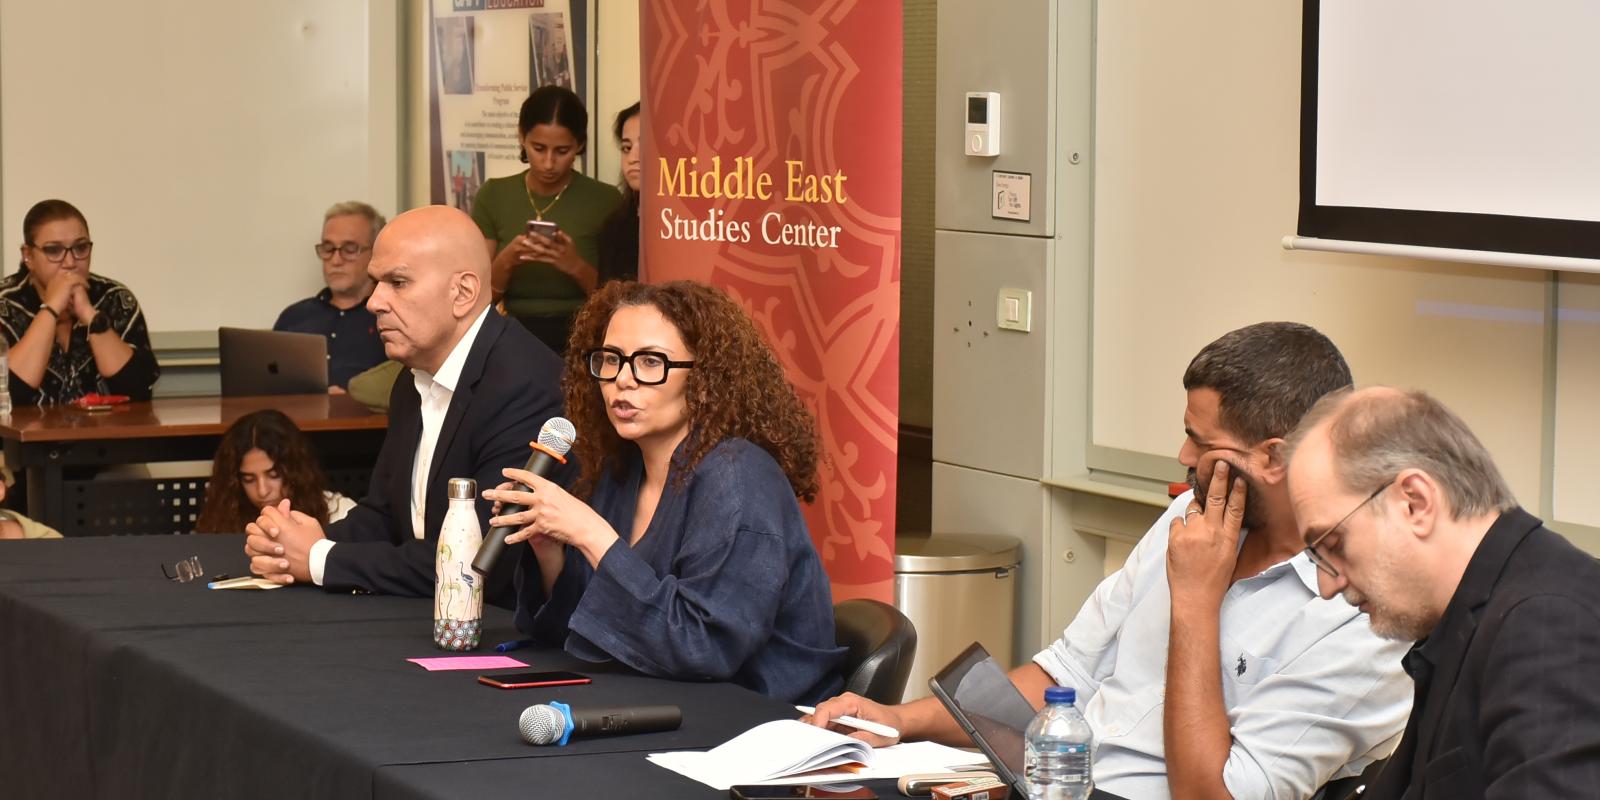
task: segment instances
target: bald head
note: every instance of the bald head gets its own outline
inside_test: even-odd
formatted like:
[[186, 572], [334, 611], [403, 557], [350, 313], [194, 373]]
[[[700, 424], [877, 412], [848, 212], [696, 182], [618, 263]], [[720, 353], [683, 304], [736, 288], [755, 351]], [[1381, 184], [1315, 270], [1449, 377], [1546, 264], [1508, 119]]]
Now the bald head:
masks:
[[[453, 207], [436, 205], [418, 208], [403, 213], [387, 224], [377, 238], [374, 248], [374, 260], [387, 251], [398, 257], [408, 258], [417, 268], [441, 270], [447, 272], [470, 272], [478, 275], [483, 285], [488, 286], [490, 264], [482, 232], [467, 214]], [[488, 297], [486, 293], [483, 299], [486, 306]]]
[[387, 356], [409, 367], [434, 373], [491, 301], [489, 286], [490, 262], [481, 231], [465, 213], [447, 206], [428, 206], [403, 213], [383, 228], [375, 243], [369, 273], [377, 284], [367, 307], [374, 313]]
[[1512, 508], [1517, 503], [1485, 447], [1460, 418], [1426, 392], [1377, 386], [1330, 394], [1316, 404], [1286, 441], [1291, 485], [1309, 466], [1296, 461], [1324, 461], [1339, 488], [1359, 493], [1372, 490], [1407, 469], [1419, 469], [1438, 481], [1454, 518], [1471, 517]]

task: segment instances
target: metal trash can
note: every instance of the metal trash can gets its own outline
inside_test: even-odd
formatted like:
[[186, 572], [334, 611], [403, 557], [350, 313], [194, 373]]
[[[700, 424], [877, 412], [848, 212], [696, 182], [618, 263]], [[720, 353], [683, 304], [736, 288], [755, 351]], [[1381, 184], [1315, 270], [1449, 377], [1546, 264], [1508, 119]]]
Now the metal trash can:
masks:
[[924, 535], [901, 533], [896, 540], [895, 604], [915, 625], [919, 643], [902, 702], [928, 696], [927, 681], [975, 640], [979, 642], [1008, 670], [1012, 665], [1017, 591], [1016, 570], [1020, 560], [1020, 542], [1009, 536], [944, 533]]

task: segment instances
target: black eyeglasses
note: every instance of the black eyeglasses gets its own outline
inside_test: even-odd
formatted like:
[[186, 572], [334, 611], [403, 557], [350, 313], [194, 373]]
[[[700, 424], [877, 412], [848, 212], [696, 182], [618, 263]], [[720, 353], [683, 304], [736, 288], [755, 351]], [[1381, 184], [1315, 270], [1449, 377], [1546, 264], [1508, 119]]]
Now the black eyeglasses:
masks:
[[1332, 577], [1336, 578], [1340, 576], [1338, 571], [1317, 549], [1318, 545], [1331, 534], [1338, 530], [1353, 516], [1394, 483], [1395, 479], [1391, 478], [1376, 489], [1334, 525], [1320, 535], [1305, 548], [1305, 552], [1312, 563], [1318, 568]]
[[694, 361], [672, 361], [664, 354], [656, 351], [640, 350], [626, 356], [615, 348], [604, 347], [586, 351], [585, 356], [591, 376], [604, 383], [617, 380], [623, 365], [629, 365], [637, 382], [642, 385], [658, 385], [665, 382], [671, 368], [687, 369], [694, 365]]
[[322, 242], [314, 245], [314, 250], [321, 260], [330, 260], [336, 252], [341, 254], [347, 259], [352, 259], [371, 248], [354, 242], [348, 242], [341, 245], [336, 245], [330, 242]]
[[76, 259], [80, 261], [87, 259], [92, 251], [93, 241], [83, 240], [69, 246], [53, 243], [40, 246], [30, 245], [34, 249], [42, 253], [47, 261], [54, 263], [62, 263], [69, 252]]

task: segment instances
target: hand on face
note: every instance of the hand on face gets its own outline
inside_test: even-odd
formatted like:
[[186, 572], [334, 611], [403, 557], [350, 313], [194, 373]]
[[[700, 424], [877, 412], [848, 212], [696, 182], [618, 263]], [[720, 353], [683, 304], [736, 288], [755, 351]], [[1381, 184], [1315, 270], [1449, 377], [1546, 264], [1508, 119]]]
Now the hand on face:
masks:
[[87, 290], [87, 282], [83, 281], [76, 284], [71, 292], [70, 299], [73, 315], [80, 321], [86, 322], [92, 320], [97, 312], [93, 305], [89, 300]]
[[54, 310], [61, 316], [71, 316], [75, 314], [78, 303], [75, 294], [86, 287], [86, 277], [79, 271], [62, 269], [56, 272], [45, 288], [43, 302]]
[[1212, 473], [1203, 500], [1197, 496], [1185, 511], [1185, 515], [1170, 522], [1167, 561], [1169, 587], [1174, 605], [1203, 604], [1218, 607], [1232, 581], [1246, 501], [1246, 483], [1220, 453], [1213, 451], [1202, 456], [1198, 469], [1200, 474]]
[[277, 505], [264, 508], [260, 517], [246, 526], [246, 555], [251, 557], [251, 572], [282, 584], [298, 582], [310, 583], [309, 556], [311, 545], [317, 541], [326, 538], [317, 520], [301, 512], [291, 509], [290, 500], [284, 499]]

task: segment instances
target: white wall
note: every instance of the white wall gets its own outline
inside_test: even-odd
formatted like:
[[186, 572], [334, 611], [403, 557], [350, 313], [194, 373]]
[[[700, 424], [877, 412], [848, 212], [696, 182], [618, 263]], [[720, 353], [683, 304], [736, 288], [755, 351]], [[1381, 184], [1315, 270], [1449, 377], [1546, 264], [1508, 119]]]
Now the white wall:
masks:
[[1098, 4], [1093, 362], [1092, 467], [1145, 474], [1156, 463], [1175, 475], [1184, 398], [1179, 379], [1188, 361], [1202, 345], [1232, 328], [1276, 318], [1308, 323], [1328, 334], [1343, 350], [1359, 382], [1426, 388], [1460, 413], [1488, 445], [1522, 503], [1538, 511], [1548, 465], [1542, 442], [1547, 384], [1548, 272], [1282, 250], [1278, 240], [1295, 228], [1298, 182], [1300, 4], [1240, 0], [1194, 5], [1125, 0]]
[[310, 247], [319, 239], [322, 211], [334, 202], [363, 198], [389, 214], [398, 203], [398, 11], [393, 3], [358, 0], [286, 0], [268, 3], [107, 2], [3, 0], [0, 17], [0, 258], [11, 262], [21, 242], [21, 218], [33, 202], [50, 197], [66, 198], [86, 213], [95, 243], [94, 270], [127, 283], [140, 299], [152, 332], [213, 330], [220, 324], [268, 327], [284, 306], [321, 288], [320, 266]]

